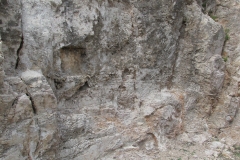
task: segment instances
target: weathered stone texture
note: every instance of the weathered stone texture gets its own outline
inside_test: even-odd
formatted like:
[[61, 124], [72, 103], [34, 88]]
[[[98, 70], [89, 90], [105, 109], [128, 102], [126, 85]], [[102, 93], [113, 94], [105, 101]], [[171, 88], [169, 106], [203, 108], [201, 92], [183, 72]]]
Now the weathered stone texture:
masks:
[[[74, 0], [24, 0], [20, 1], [0, 0], [0, 32], [2, 40], [2, 48], [0, 52], [0, 85], [1, 89], [0, 100], [0, 159], [151, 159], [179, 159], [215, 158], [222, 154], [225, 158], [233, 158], [233, 146], [239, 143], [239, 99], [238, 54], [239, 30], [237, 17], [240, 3], [236, 0], [225, 1], [203, 0], [150, 0], [146, 1], [138, 0], [84, 0], [80, 1]], [[230, 39], [225, 38], [230, 35]]]

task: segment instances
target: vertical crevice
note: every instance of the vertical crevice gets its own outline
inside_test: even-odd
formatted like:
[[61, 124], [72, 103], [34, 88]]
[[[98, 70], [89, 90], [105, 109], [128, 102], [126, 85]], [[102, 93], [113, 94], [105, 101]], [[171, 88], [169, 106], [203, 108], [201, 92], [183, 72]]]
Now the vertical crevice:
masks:
[[173, 81], [175, 77], [174, 77], [176, 66], [177, 61], [179, 56], [179, 42], [181, 38], [185, 38], [184, 37], [186, 25], [186, 21], [184, 18], [182, 21], [181, 27], [179, 29], [180, 35], [178, 36], [177, 43], [177, 50], [176, 48], [174, 55], [175, 53], [174, 58], [172, 62], [173, 64], [171, 70], [171, 74], [168, 78], [166, 86], [167, 86], [167, 89], [170, 89], [172, 87], [174, 82]]
[[32, 106], [33, 113], [36, 114], [36, 107], [34, 103], [33, 99], [29, 93], [26, 93], [26, 94], [29, 98], [31, 102]]
[[17, 69], [20, 61], [20, 53], [24, 43], [24, 39], [22, 34], [21, 38], [21, 42], [19, 47], [17, 51], [17, 58], [15, 66], [15, 69]]

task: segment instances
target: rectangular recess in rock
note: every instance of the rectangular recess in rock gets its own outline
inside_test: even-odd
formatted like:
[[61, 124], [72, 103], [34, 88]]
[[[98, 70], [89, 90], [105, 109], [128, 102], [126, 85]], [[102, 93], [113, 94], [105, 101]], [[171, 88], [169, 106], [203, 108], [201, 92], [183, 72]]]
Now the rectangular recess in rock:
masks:
[[61, 66], [62, 72], [68, 75], [78, 75], [82, 73], [81, 67], [83, 62], [83, 59], [86, 55], [86, 50], [87, 49], [83, 48], [65, 47], [60, 50]]

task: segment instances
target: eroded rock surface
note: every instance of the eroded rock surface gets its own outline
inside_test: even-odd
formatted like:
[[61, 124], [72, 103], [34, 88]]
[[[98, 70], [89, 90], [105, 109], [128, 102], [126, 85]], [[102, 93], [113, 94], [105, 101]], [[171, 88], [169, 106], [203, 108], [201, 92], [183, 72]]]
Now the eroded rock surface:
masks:
[[89, 1], [63, 0], [26, 0], [22, 1], [0, 0], [0, 30], [2, 42], [2, 47], [0, 51], [0, 84], [1, 88], [0, 101], [0, 123], [1, 127], [0, 136], [0, 159], [110, 159], [173, 159], [238, 158], [239, 132], [239, 83], [238, 69], [239, 51], [238, 18], [240, 2], [236, 0], [225, 1], [203, 0], [151, 0], [147, 1], [133, 0], [93, 0]]

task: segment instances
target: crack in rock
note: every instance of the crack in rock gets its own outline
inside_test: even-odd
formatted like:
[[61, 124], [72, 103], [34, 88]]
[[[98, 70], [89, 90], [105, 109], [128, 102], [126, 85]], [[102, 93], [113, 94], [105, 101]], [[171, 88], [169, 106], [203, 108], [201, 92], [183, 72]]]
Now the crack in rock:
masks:
[[31, 102], [34, 115], [35, 113], [36, 115], [37, 110], [35, 105], [34, 102], [34, 101], [32, 97], [29, 92], [25, 94], [29, 97], [29, 98]]
[[20, 52], [22, 49], [24, 42], [24, 38], [22, 34], [21, 38], [21, 42], [19, 47], [17, 51], [17, 58], [16, 62], [15, 69], [17, 69], [20, 61]]

